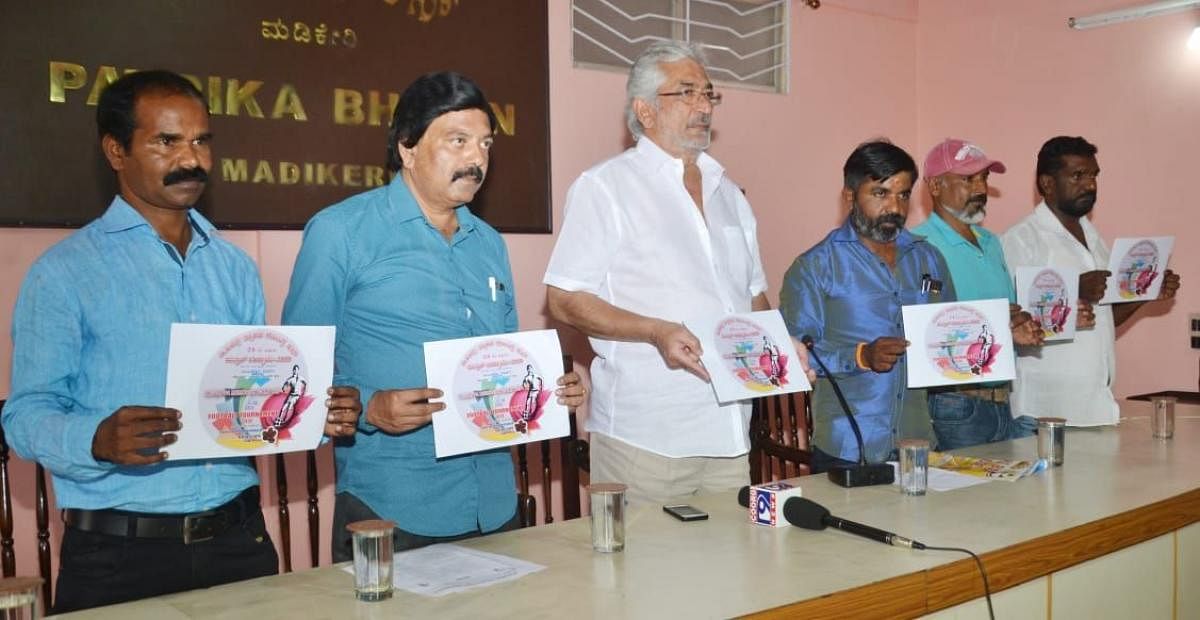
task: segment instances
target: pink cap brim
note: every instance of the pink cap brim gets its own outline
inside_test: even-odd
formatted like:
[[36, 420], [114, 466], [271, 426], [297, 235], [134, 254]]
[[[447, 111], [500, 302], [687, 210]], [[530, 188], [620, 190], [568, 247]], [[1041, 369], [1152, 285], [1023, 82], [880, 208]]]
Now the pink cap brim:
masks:
[[1001, 161], [984, 159], [967, 162], [960, 166], [952, 168], [946, 172], [966, 176], [970, 176], [986, 169], [994, 173], [1002, 174], [1006, 172], [1006, 167]]

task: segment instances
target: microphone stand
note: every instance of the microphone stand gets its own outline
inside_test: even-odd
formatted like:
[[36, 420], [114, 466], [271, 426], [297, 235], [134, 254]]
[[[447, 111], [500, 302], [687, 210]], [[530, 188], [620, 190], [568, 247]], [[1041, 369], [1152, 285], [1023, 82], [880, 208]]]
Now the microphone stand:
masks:
[[827, 471], [828, 478], [834, 483], [847, 488], [887, 484], [893, 484], [895, 472], [890, 464], [868, 464], [865, 453], [865, 443], [859, 426], [835, 378], [817, 354], [811, 337], [806, 335], [800, 340], [830, 382], [844, 414], [848, 420], [856, 440], [858, 451], [858, 463], [854, 465], [834, 466]]

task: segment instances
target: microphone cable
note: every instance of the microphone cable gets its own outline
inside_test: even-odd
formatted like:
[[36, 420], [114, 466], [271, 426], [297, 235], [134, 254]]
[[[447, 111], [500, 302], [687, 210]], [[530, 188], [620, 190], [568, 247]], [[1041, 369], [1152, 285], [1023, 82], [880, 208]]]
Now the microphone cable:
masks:
[[989, 583], [986, 571], [982, 562], [978, 555], [968, 549], [956, 547], [941, 547], [929, 545], [925, 545], [924, 550], [930, 550], [960, 552], [971, 556], [974, 560], [982, 577], [989, 616], [991, 620], [995, 619]]
[[[958, 552], [969, 555], [975, 562], [982, 578], [988, 612], [990, 620], [995, 620], [989, 580], [981, 558], [971, 550], [959, 547], [946, 547], [929, 545], [915, 540], [839, 517], [834, 517], [827, 508], [807, 498], [801, 497], [790, 497], [784, 502], [783, 513], [785, 520], [791, 525], [810, 530], [824, 530], [827, 526], [847, 533], [892, 546], [898, 546], [923, 551], [928, 550]], [[750, 486], [744, 486], [739, 490], [738, 501], [741, 506], [749, 508]]]

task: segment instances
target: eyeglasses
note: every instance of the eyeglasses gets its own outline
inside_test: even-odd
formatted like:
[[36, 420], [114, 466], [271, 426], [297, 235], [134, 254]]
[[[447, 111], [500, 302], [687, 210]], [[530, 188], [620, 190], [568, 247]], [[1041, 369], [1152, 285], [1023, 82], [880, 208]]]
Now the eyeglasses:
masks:
[[710, 89], [706, 90], [700, 90], [692, 88], [684, 88], [678, 92], [656, 93], [657, 96], [678, 96], [686, 103], [690, 105], [697, 105], [702, 99], [706, 99], [711, 105], [716, 106], [722, 102], [723, 98], [723, 94]]

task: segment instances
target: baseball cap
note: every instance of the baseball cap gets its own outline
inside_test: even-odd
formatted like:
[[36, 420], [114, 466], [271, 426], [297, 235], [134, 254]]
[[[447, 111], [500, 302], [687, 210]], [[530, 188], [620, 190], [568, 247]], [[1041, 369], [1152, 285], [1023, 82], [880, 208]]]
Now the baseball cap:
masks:
[[926, 158], [924, 166], [924, 176], [928, 178], [936, 177], [949, 173], [967, 176], [974, 175], [985, 169], [997, 173], [1006, 173], [1006, 167], [1002, 162], [989, 159], [981, 148], [970, 142], [961, 139], [947, 138], [931, 150]]

